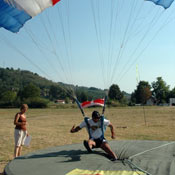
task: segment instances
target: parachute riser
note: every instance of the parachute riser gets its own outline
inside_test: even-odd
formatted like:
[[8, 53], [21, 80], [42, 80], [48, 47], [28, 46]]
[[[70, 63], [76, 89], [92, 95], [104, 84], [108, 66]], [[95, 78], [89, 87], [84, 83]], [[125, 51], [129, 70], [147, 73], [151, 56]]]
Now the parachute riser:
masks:
[[79, 102], [77, 98], [74, 98], [74, 99], [78, 106], [83, 116], [84, 118], [85, 116], [85, 114], [82, 108], [80, 103]]
[[102, 111], [102, 115], [104, 115], [105, 110], [106, 106], [107, 96], [107, 94], [104, 99], [104, 105]]

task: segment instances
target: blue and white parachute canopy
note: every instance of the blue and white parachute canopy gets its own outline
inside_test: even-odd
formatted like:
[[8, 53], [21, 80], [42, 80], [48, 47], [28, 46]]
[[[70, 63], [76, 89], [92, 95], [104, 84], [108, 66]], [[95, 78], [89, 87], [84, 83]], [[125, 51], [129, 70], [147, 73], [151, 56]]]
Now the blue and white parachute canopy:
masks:
[[0, 0], [0, 27], [2, 27], [10, 31], [15, 33], [17, 32], [23, 27], [24, 23], [33, 17], [40, 13], [45, 9], [56, 4], [56, 3], [60, 1], [60, 0], [19, 0]]
[[[23, 27], [24, 23], [33, 17], [40, 13], [45, 9], [56, 4], [56, 3], [60, 1], [60, 0], [16, 0], [0, 0], [0, 27], [2, 27], [10, 31], [15, 33], [17, 32]], [[151, 1], [157, 5], [161, 5], [162, 6], [166, 9], [166, 8], [170, 7], [174, 0], [148, 0], [146, 1]]]
[[170, 7], [174, 0], [148, 0], [146, 1], [151, 1], [157, 5], [158, 5], [162, 6], [166, 9]]

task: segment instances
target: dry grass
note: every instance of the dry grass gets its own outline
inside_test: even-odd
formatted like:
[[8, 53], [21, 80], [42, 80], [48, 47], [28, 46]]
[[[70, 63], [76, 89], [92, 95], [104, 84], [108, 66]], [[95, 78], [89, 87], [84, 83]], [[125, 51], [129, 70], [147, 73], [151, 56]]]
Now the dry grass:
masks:
[[[108, 119], [110, 119], [114, 126], [117, 138], [117, 140], [123, 140], [127, 139], [131, 140], [174, 140], [175, 138], [174, 125], [175, 127], [175, 107], [128, 107], [126, 108], [114, 108], [106, 109], [106, 115]], [[27, 113], [28, 127], [28, 131], [32, 138], [31, 146], [23, 149], [22, 154], [26, 154], [35, 150], [62, 145], [75, 143], [79, 143], [83, 140], [88, 137], [85, 129], [78, 133], [72, 134], [69, 131], [73, 124], [78, 125], [83, 119], [81, 114], [78, 109], [29, 109]], [[13, 159], [14, 141], [13, 134], [14, 130], [13, 119], [14, 121], [14, 116], [19, 109], [0, 109], [0, 175], [5, 166], [9, 161]], [[109, 129], [108, 128], [105, 135], [108, 140], [111, 140]], [[86, 114], [91, 115], [91, 112], [95, 109], [86, 109]], [[146, 122], [145, 123], [144, 116], [144, 111], [145, 113]], [[126, 126], [128, 128], [122, 128]]]

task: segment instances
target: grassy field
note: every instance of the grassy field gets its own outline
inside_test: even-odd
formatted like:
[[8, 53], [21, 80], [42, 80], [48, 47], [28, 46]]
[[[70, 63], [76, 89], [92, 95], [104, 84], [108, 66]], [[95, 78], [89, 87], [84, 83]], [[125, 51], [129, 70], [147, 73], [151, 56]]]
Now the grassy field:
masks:
[[[124, 107], [122, 108], [106, 108], [106, 114], [107, 118], [111, 121], [114, 126], [116, 134], [116, 140], [175, 140], [175, 134], [174, 130], [175, 124], [175, 107]], [[88, 136], [85, 129], [84, 129], [78, 133], [71, 134], [69, 131], [74, 124], [78, 125], [83, 119], [82, 115], [78, 109], [58, 109], [29, 109], [27, 113], [28, 129], [29, 134], [32, 136], [32, 141], [30, 147], [23, 148], [22, 155], [40, 149], [62, 145], [76, 143], [81, 143], [83, 140], [88, 138]], [[0, 109], [0, 174], [1, 174], [5, 166], [9, 161], [13, 159], [14, 143], [14, 124], [13, 126], [14, 115], [20, 110], [16, 109]], [[85, 112], [89, 117], [91, 114], [94, 109], [92, 108], [90, 109], [86, 109]], [[107, 129], [105, 135], [108, 140], [111, 140], [110, 135], [109, 129]], [[95, 110], [101, 111], [101, 108], [95, 108]]]

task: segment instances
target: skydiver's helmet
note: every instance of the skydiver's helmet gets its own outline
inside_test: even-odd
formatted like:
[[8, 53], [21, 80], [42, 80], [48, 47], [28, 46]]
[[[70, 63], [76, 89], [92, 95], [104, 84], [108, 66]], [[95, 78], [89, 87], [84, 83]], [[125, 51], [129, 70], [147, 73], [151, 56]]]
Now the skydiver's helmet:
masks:
[[92, 116], [92, 118], [96, 119], [100, 119], [100, 113], [97, 111], [93, 111]]

